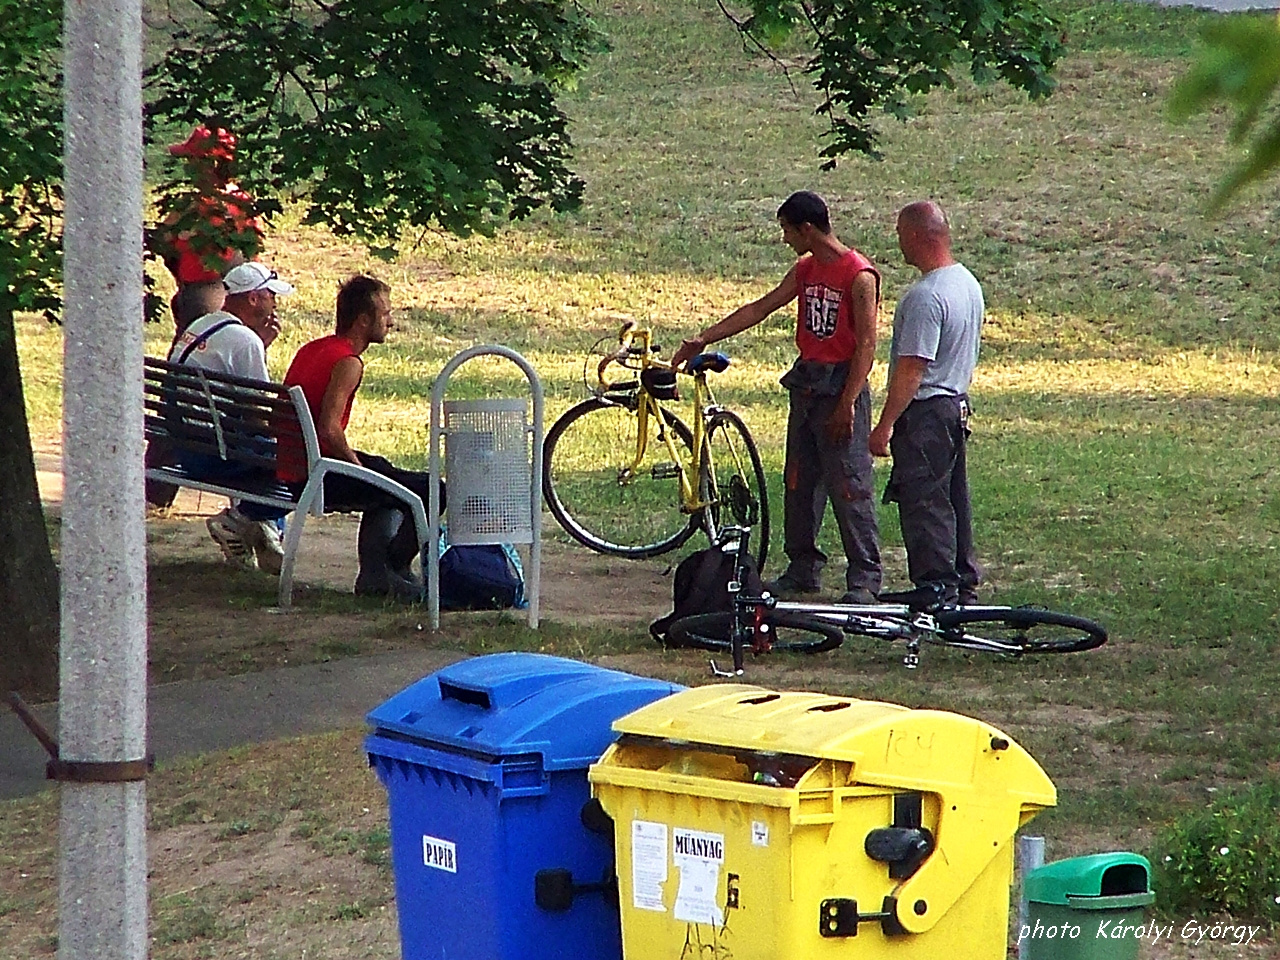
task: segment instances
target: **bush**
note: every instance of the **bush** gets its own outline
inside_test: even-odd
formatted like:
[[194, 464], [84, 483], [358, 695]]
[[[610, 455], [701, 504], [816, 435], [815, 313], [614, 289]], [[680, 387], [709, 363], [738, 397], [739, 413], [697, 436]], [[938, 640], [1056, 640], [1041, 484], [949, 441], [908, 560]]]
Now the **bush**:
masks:
[[1236, 918], [1280, 922], [1280, 781], [1270, 780], [1247, 789], [1224, 794], [1206, 808], [1180, 817], [1158, 835], [1156, 857], [1156, 888], [1161, 911], [1169, 915], [1188, 916], [1227, 913]]

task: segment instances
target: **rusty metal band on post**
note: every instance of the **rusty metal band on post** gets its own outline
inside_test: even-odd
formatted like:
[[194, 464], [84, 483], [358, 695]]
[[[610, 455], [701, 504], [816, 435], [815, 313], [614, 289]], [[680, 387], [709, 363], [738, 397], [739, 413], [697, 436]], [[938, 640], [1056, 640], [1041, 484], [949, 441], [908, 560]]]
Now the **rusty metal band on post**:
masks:
[[10, 705], [19, 718], [51, 757], [46, 766], [46, 778], [53, 781], [85, 783], [113, 783], [143, 781], [154, 767], [154, 755], [148, 754], [144, 759], [120, 761], [68, 761], [61, 759], [57, 741], [16, 692], [10, 694]]
[[114, 761], [66, 761], [59, 759], [51, 759], [46, 766], [46, 778], [53, 781], [84, 783], [113, 783], [143, 781], [154, 767], [154, 756], [150, 755], [140, 760]]

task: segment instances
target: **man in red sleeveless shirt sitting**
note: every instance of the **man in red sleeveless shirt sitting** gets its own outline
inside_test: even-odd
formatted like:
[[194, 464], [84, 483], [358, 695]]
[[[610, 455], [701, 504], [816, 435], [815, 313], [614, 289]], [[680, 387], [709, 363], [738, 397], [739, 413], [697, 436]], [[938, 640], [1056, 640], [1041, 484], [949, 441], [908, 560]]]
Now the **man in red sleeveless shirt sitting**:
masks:
[[[364, 370], [362, 355], [370, 344], [384, 342], [393, 325], [389, 286], [369, 276], [354, 276], [342, 286], [336, 298], [336, 333], [305, 344], [296, 354], [285, 377], [285, 386], [301, 386], [314, 420], [322, 455], [364, 466], [409, 488], [426, 502], [429, 495], [429, 474], [398, 469], [384, 458], [352, 449], [345, 434], [351, 410]], [[410, 565], [420, 548], [412, 516], [402, 501], [362, 481], [333, 473], [325, 477], [324, 496], [326, 511], [362, 511], [358, 540], [359, 567], [354, 589], [358, 595], [385, 595], [407, 601], [421, 599], [422, 587], [410, 572]], [[281, 480], [301, 485], [304, 474], [286, 475], [287, 467], [281, 467]]]
[[865, 256], [841, 243], [832, 231], [827, 206], [817, 194], [805, 191], [792, 194], [776, 212], [784, 241], [800, 257], [776, 288], [681, 344], [671, 361], [675, 368], [712, 344], [756, 325], [793, 300], [798, 300], [797, 348], [800, 356], [781, 381], [790, 393], [785, 472], [784, 547], [789, 563], [782, 575], [765, 586], [780, 594], [817, 592], [826, 555], [817, 547], [817, 535], [828, 499], [832, 505], [848, 564], [843, 603], [873, 602], [881, 586], [881, 569], [871, 455], [868, 444], [871, 402], [867, 379], [873, 363], [880, 292], [880, 274]]

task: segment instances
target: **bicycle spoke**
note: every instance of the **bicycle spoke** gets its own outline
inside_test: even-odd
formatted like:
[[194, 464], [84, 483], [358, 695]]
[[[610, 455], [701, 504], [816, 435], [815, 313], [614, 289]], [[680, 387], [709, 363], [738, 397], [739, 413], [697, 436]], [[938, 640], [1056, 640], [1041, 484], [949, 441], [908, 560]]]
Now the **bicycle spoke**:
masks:
[[724, 525], [752, 526], [757, 567], [762, 571], [767, 557], [769, 534], [769, 509], [765, 476], [757, 448], [745, 425], [737, 415], [728, 410], [719, 410], [709, 419], [703, 450], [699, 488], [700, 498], [712, 504], [704, 512], [703, 522], [709, 537], [714, 539]]
[[1026, 653], [1061, 653], [1088, 650], [1102, 645], [1108, 639], [1105, 629], [1091, 620], [1057, 612], [1026, 607], [1009, 608], [989, 607], [975, 607], [944, 611], [938, 613], [940, 632], [935, 642], [962, 648], [1015, 655]]
[[650, 416], [642, 450], [637, 442], [638, 417], [634, 407], [594, 398], [567, 411], [548, 433], [544, 449], [544, 495], [555, 518], [574, 539], [600, 552], [635, 557], [652, 556], [680, 546], [692, 532], [691, 519], [680, 512], [680, 477], [683, 466], [672, 458], [664, 437], [671, 435], [681, 456], [691, 459], [691, 434], [684, 424], [664, 411], [666, 422], [662, 427]]
[[[769, 629], [763, 633], [761, 651], [816, 653], [832, 649], [839, 646], [844, 636], [838, 627], [816, 618], [771, 611], [764, 615], [764, 624]], [[710, 613], [685, 617], [672, 623], [668, 632], [668, 645], [676, 647], [693, 647], [718, 651], [730, 651], [735, 618], [733, 613]], [[754, 638], [749, 638], [744, 647], [749, 651], [753, 649]]]

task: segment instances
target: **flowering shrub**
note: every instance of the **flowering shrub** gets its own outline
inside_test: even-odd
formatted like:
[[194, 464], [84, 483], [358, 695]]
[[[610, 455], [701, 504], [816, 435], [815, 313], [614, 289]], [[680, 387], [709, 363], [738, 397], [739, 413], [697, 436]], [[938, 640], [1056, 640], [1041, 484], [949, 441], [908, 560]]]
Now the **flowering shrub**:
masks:
[[1187, 814], [1167, 826], [1158, 836], [1156, 855], [1152, 858], [1156, 865], [1156, 888], [1161, 911], [1171, 916], [1190, 916], [1225, 913], [1240, 919], [1254, 918], [1280, 923], [1280, 781], [1272, 780], [1216, 798], [1207, 808]]
[[147, 232], [147, 250], [160, 258], [180, 284], [217, 281], [229, 266], [242, 259], [253, 259], [263, 248], [263, 235], [254, 200], [232, 179], [237, 138], [223, 127], [198, 125], [184, 143], [169, 146], [169, 155], [183, 159], [183, 175], [161, 185], [157, 202], [161, 222]]

